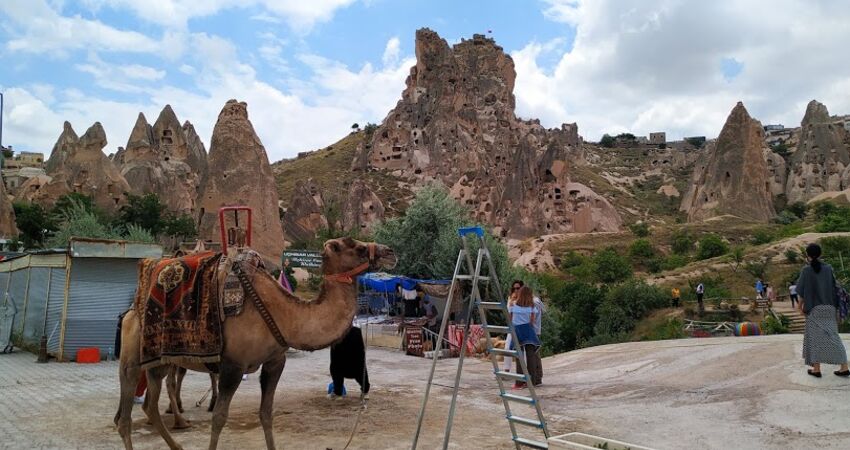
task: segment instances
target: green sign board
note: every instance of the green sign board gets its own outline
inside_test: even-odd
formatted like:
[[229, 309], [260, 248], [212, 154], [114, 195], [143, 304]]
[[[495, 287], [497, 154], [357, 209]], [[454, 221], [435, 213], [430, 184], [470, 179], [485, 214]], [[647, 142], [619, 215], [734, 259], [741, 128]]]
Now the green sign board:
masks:
[[296, 268], [317, 269], [322, 267], [322, 259], [321, 252], [309, 250], [284, 250], [282, 257], [282, 261], [288, 259], [290, 263], [290, 267]]

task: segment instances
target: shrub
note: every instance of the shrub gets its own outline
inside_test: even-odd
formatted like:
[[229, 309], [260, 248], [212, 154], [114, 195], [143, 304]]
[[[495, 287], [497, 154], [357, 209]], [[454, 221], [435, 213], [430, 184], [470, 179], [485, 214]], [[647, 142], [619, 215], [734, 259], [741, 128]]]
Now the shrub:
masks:
[[774, 236], [772, 232], [768, 229], [758, 229], [753, 235], [751, 239], [752, 244], [755, 245], [767, 244], [774, 240]]
[[788, 263], [793, 264], [798, 263], [801, 259], [802, 255], [800, 251], [789, 248], [784, 253], [786, 259]]
[[630, 280], [613, 288], [606, 294], [605, 299], [599, 307], [597, 313], [599, 318], [594, 329], [597, 334], [607, 334], [612, 335], [631, 332], [638, 320], [644, 317], [650, 311], [666, 306], [669, 297], [661, 288], [647, 284], [641, 280]]
[[603, 345], [615, 344], [629, 341], [630, 337], [628, 333], [620, 333], [618, 334], [612, 334], [596, 335], [580, 344], [580, 347], [584, 348]]
[[645, 222], [636, 222], [628, 226], [630, 231], [637, 237], [645, 237], [649, 236], [650, 232], [649, 225]]
[[774, 219], [776, 223], [787, 225], [795, 222], [801, 219], [792, 213], [786, 210], [779, 213], [779, 215]]
[[686, 229], [680, 229], [674, 233], [672, 237], [671, 248], [675, 254], [686, 255], [690, 253], [694, 246], [694, 238]]
[[650, 241], [644, 238], [640, 238], [633, 241], [629, 248], [629, 254], [632, 259], [641, 261], [649, 259], [655, 257], [655, 251]]
[[728, 252], [728, 244], [717, 234], [710, 233], [703, 236], [699, 242], [697, 254], [697, 259], [702, 260], [723, 255]]
[[626, 280], [632, 276], [632, 269], [628, 261], [613, 248], [608, 248], [594, 254], [591, 258], [596, 280], [603, 283], [616, 283]]
[[565, 272], [569, 272], [573, 268], [579, 266], [584, 263], [588, 258], [580, 254], [574, 250], [570, 250], [562, 256], [560, 264], [561, 269]]
[[820, 201], [813, 204], [809, 207], [813, 213], [816, 219], [823, 219], [830, 214], [834, 213], [838, 208], [838, 206], [830, 202], [826, 201]]
[[842, 236], [823, 237], [819, 242], [822, 247], [823, 253], [823, 260], [832, 265], [836, 278], [843, 283], [850, 283], [850, 237]]
[[16, 225], [20, 232], [20, 237], [24, 248], [29, 249], [40, 247], [43, 245], [47, 232], [55, 231], [57, 226], [55, 219], [50, 215], [40, 205], [32, 203], [22, 203], [14, 202], [13, 207], [15, 214]]
[[599, 144], [603, 147], [609, 148], [613, 148], [615, 144], [615, 138], [607, 134], [604, 134], [602, 138], [600, 139]]
[[843, 232], [850, 231], [850, 207], [836, 207], [833, 211], [825, 215], [815, 228], [817, 232], [825, 233], [828, 232]]
[[551, 280], [544, 280], [550, 300], [550, 309], [543, 317], [543, 341], [544, 351], [551, 354], [572, 350], [578, 347], [581, 342], [591, 338], [594, 333], [594, 326], [598, 319], [597, 309], [603, 300], [604, 295], [599, 288], [591, 284], [580, 282], [563, 282]]
[[806, 203], [799, 201], [790, 204], [786, 206], [785, 212], [787, 212], [801, 219], [805, 217], [806, 212], [807, 208]]
[[673, 270], [677, 268], [682, 267], [688, 264], [689, 260], [687, 256], [674, 254], [668, 256], [662, 260], [661, 265], [661, 270]]
[[673, 317], [655, 326], [646, 336], [645, 340], [658, 340], [679, 339], [687, 337], [684, 331], [684, 323], [680, 318]]
[[744, 268], [746, 272], [753, 276], [754, 278], [765, 279], [766, 277], [767, 270], [770, 264], [770, 258], [766, 256], [759, 260], [755, 260], [749, 261], [744, 264]]
[[789, 318], [784, 315], [779, 314], [779, 320], [769, 313], [761, 323], [761, 331], [765, 334], [769, 335], [774, 334], [784, 334], [789, 332], [789, 328], [790, 322]]
[[745, 251], [743, 246], [734, 246], [732, 250], [728, 256], [729, 262], [733, 270], [733, 274], [737, 272], [744, 260]]

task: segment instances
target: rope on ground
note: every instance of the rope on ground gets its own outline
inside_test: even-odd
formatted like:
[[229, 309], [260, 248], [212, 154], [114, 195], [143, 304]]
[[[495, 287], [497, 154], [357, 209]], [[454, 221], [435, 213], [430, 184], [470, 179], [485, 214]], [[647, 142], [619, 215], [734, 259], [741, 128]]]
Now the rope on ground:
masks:
[[206, 392], [195, 404], [196, 407], [201, 407], [204, 402], [212, 391], [212, 387], [209, 387]]

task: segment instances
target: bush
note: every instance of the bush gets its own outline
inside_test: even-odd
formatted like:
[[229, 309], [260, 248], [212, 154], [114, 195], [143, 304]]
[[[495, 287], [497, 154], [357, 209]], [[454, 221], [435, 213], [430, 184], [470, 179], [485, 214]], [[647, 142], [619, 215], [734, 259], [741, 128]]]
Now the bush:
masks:
[[636, 222], [628, 226], [629, 230], [637, 237], [645, 237], [649, 236], [650, 232], [649, 225], [645, 222]]
[[672, 237], [671, 248], [674, 253], [680, 255], [688, 255], [692, 250], [695, 242], [693, 237], [686, 229], [680, 229], [673, 234]]
[[755, 278], [764, 279], [766, 278], [767, 270], [770, 264], [770, 258], [765, 256], [760, 260], [756, 260], [745, 262], [744, 267], [745, 271], [751, 275]]
[[820, 201], [810, 205], [809, 209], [813, 212], [815, 219], [821, 220], [825, 218], [838, 210], [838, 206], [830, 202], [826, 201]]
[[779, 214], [774, 220], [775, 222], [783, 225], [787, 225], [795, 222], [801, 219], [792, 213], [786, 210], [779, 213]]
[[562, 256], [560, 264], [561, 270], [565, 272], [569, 272], [573, 268], [577, 267], [583, 264], [588, 258], [580, 254], [574, 250], [570, 250]]
[[110, 225], [101, 221], [97, 214], [89, 210], [82, 203], [75, 203], [70, 208], [64, 211], [60, 226], [51, 238], [47, 241], [47, 245], [52, 248], [66, 247], [72, 237], [80, 237], [100, 239], [121, 239], [122, 236]]
[[788, 248], [784, 254], [788, 263], [795, 264], [801, 261], [802, 255], [800, 251]]
[[753, 245], [758, 245], [770, 243], [774, 240], [774, 234], [768, 229], [758, 229], [753, 235], [751, 241]]
[[778, 320], [772, 315], [768, 314], [761, 323], [761, 331], [765, 334], [769, 335], [776, 334], [785, 334], [789, 332], [790, 319], [787, 316], [780, 314]]
[[581, 282], [564, 282], [552, 279], [544, 279], [543, 283], [546, 287], [550, 300], [550, 309], [543, 317], [542, 343], [545, 354], [553, 354], [572, 350], [578, 347], [580, 343], [593, 337], [594, 331], [594, 325], [598, 320], [597, 309], [603, 300], [604, 296], [601, 290], [593, 285]]
[[632, 269], [628, 261], [613, 248], [608, 248], [596, 253], [591, 257], [595, 278], [598, 282], [605, 283], [616, 283], [626, 280], [632, 276]]
[[683, 266], [687, 265], [689, 261], [688, 257], [681, 255], [674, 254], [668, 256], [662, 260], [661, 265], [661, 269], [666, 271], [669, 270], [673, 270]]
[[651, 311], [666, 306], [668, 299], [667, 294], [660, 288], [647, 284], [642, 280], [631, 280], [613, 288], [606, 294], [605, 299], [598, 309], [597, 314], [599, 318], [593, 330], [598, 334], [614, 335], [631, 332], [637, 322]]
[[602, 138], [600, 139], [599, 144], [603, 147], [609, 148], [613, 148], [615, 144], [615, 138], [607, 134], [604, 134]]
[[787, 212], [791, 214], [800, 219], [803, 219], [805, 216], [807, 208], [806, 203], [799, 201], [787, 205], [784, 212]]
[[850, 207], [836, 207], [833, 211], [825, 215], [815, 228], [817, 232], [823, 233], [832, 232], [843, 232], [850, 231]]
[[737, 271], [740, 267], [744, 260], [745, 251], [743, 246], [734, 246], [728, 256], [729, 263], [733, 270], [733, 273], [737, 273]]
[[615, 344], [629, 341], [630, 337], [628, 333], [621, 333], [617, 334], [612, 334], [596, 335], [580, 344], [580, 347], [584, 348], [597, 346], [604, 345]]
[[16, 202], [12, 205], [15, 213], [16, 225], [20, 232], [20, 239], [25, 249], [31, 249], [41, 247], [44, 243], [47, 233], [55, 231], [57, 226], [54, 218], [50, 215], [39, 204], [22, 203]]
[[832, 265], [836, 277], [840, 282], [845, 283], [850, 282], [850, 237], [842, 236], [823, 237], [819, 242], [822, 248], [824, 261]]
[[644, 261], [654, 257], [655, 255], [655, 251], [650, 241], [644, 238], [634, 240], [629, 248], [629, 255], [634, 260]]
[[658, 340], [679, 339], [684, 338], [687, 336], [684, 330], [684, 322], [678, 318], [674, 317], [668, 319], [655, 327], [648, 333], [645, 339], [651, 341]]
[[697, 254], [697, 259], [702, 260], [724, 255], [728, 252], [728, 244], [717, 234], [710, 233], [703, 236], [699, 242]]

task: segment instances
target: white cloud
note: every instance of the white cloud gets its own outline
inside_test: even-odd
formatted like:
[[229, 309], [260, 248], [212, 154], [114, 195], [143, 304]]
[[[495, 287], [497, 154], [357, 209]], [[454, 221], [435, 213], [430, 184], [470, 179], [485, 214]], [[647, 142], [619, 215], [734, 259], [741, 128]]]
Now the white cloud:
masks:
[[[687, 2], [670, 0], [614, 1], [608, 0], [546, 0], [545, 16], [577, 28], [572, 50], [562, 54], [555, 68], [543, 69], [538, 62], [547, 51], [545, 43], [531, 43], [513, 54], [518, 75], [516, 89], [518, 113], [525, 117], [540, 117], [548, 126], [577, 121], [582, 135], [596, 140], [605, 132], [631, 131], [637, 135], [663, 129], [673, 138], [691, 135], [716, 136], [736, 101], [743, 100], [751, 114], [764, 123], [799, 124], [807, 102], [814, 97], [826, 104], [832, 113], [850, 113], [850, 60], [843, 57], [850, 38], [850, 11], [842, 1], [756, 0], [745, 2]], [[722, 60], [733, 59], [746, 68], [731, 80], [723, 76]]]
[[160, 47], [156, 40], [137, 32], [120, 30], [97, 21], [83, 18], [79, 16], [68, 17], [62, 16], [42, 0], [31, 0], [27, 1], [8, 1], [0, 2], [0, 11], [12, 20], [7, 25], [14, 37], [4, 44], [9, 51], [36, 53], [51, 53], [63, 56], [67, 50], [79, 49], [132, 52], [154, 52]]
[[149, 82], [158, 81], [165, 77], [166, 71], [139, 64], [114, 64], [104, 61], [96, 53], [90, 53], [85, 63], [80, 63], [73, 65], [77, 70], [92, 75], [96, 84], [100, 87], [120, 92], [135, 93], [141, 93], [150, 88]]
[[397, 64], [399, 58], [400, 52], [400, 41], [398, 37], [393, 37], [387, 42], [382, 58], [382, 63], [386, 66]]

